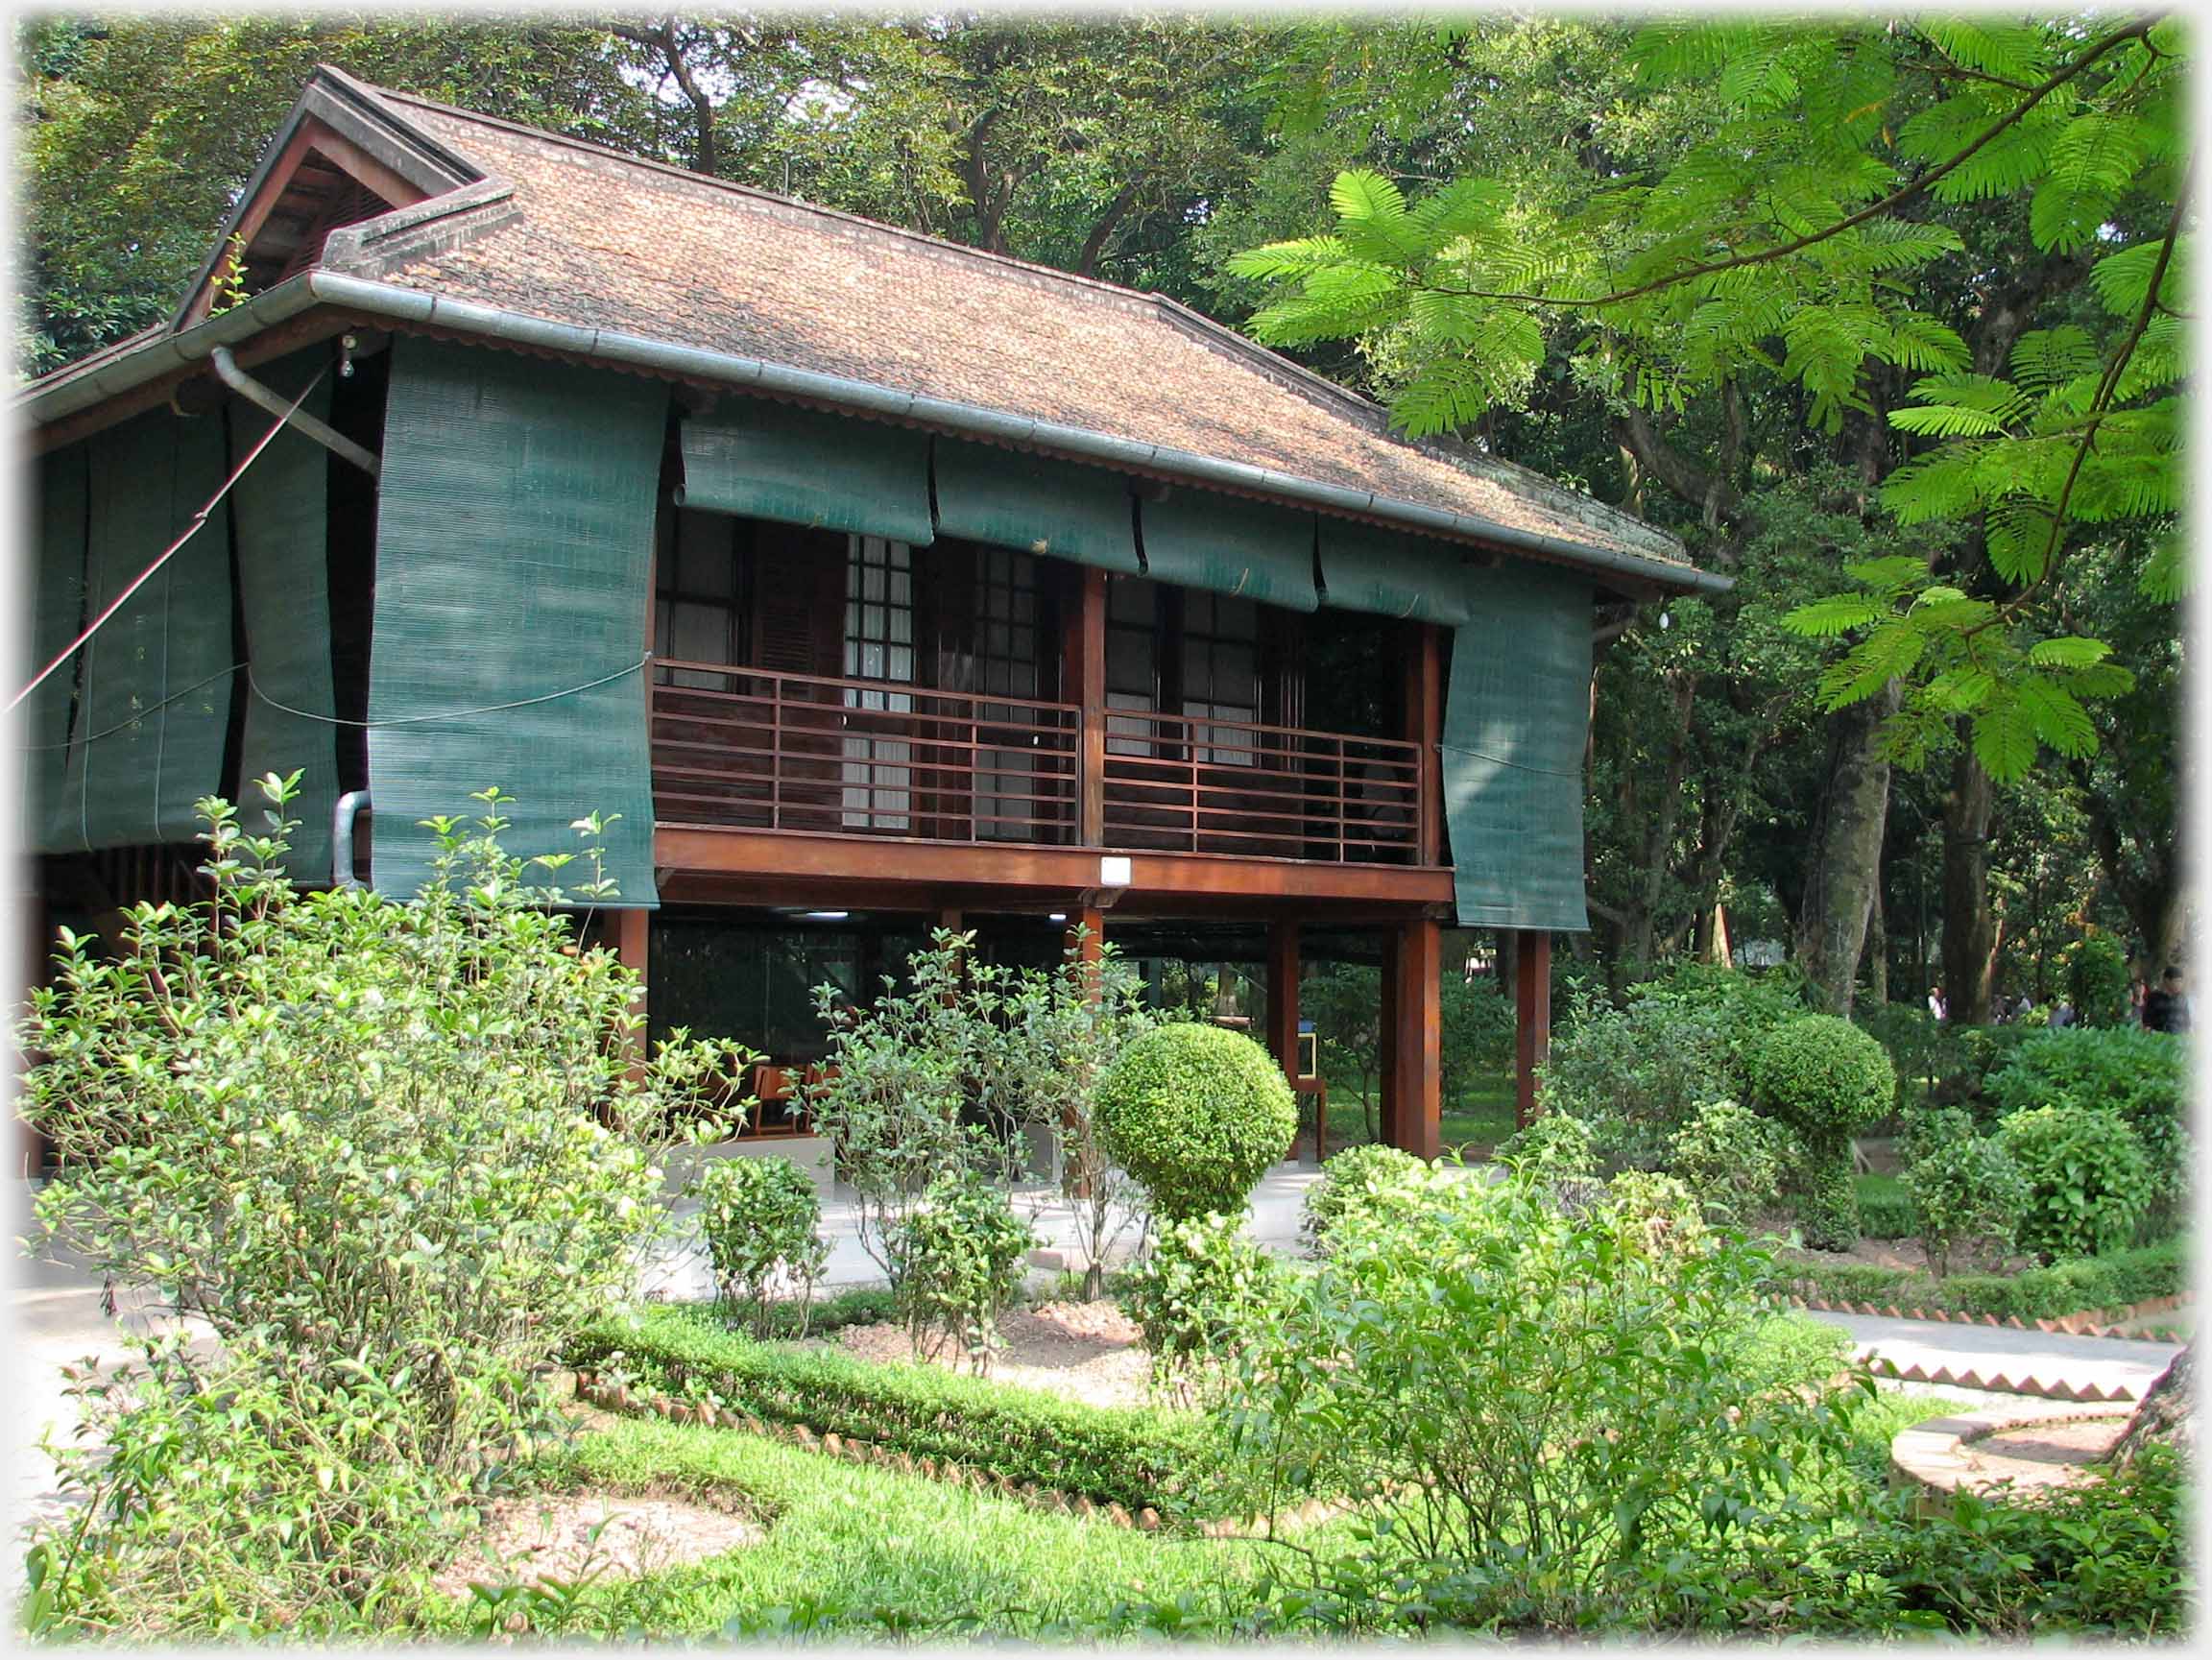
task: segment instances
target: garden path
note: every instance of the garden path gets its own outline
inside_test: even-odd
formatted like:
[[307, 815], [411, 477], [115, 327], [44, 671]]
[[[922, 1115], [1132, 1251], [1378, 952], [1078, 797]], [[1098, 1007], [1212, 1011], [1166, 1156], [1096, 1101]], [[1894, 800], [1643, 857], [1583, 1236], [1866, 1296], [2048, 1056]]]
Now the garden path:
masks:
[[[2002, 1374], [2016, 1383], [2029, 1376], [2047, 1384], [2062, 1383], [2079, 1390], [2093, 1384], [2107, 1392], [2117, 1385], [2138, 1399], [2179, 1351], [2178, 1344], [2144, 1340], [2102, 1338], [2019, 1329], [1925, 1321], [1816, 1311], [1810, 1316], [1846, 1330], [1859, 1356], [1877, 1352], [1905, 1369], [1917, 1364], [1930, 1374], [1944, 1366], [1956, 1373]], [[1945, 1393], [1972, 1393], [1944, 1384]]]

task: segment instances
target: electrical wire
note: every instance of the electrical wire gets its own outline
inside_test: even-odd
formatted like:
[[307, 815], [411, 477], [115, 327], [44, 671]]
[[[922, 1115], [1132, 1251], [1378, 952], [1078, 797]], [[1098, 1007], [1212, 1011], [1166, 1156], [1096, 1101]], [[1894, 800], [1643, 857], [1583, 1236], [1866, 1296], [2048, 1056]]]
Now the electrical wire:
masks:
[[636, 662], [587, 682], [543, 694], [487, 706], [374, 720], [355, 720], [301, 710], [277, 701], [261, 688], [253, 678], [251, 664], [246, 665], [249, 685], [253, 693], [272, 708], [299, 717], [329, 725], [364, 729], [381, 729], [462, 718], [528, 707], [576, 695], [640, 671], [652, 661], [650, 653]]

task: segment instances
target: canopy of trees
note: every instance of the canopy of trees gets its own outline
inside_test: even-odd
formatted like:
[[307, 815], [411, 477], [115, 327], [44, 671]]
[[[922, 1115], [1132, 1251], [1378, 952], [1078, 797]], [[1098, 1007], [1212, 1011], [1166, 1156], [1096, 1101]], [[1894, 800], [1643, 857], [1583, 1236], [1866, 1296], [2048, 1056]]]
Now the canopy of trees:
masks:
[[1659, 958], [1712, 950], [1719, 909], [1735, 937], [1784, 938], [1836, 1005], [1945, 986], [1954, 1018], [1986, 1018], [1994, 990], [2050, 998], [2084, 928], [2114, 930], [2153, 976], [2180, 947], [2177, 496], [2192, 193], [2180, 26], [2148, 13], [1679, 22], [1490, 16], [1472, 21], [1048, 20], [950, 12], [848, 19], [743, 13], [587, 20], [55, 16], [18, 24], [18, 117], [28, 185], [23, 369], [36, 373], [164, 317], [311, 65], [327, 60], [366, 78], [1018, 256], [1172, 295], [1386, 402], [1408, 433], [1448, 432], [1644, 514], [1739, 582], [1729, 596], [1623, 609], [1599, 620], [1588, 859], [1597, 932], [1577, 950], [1617, 985]]

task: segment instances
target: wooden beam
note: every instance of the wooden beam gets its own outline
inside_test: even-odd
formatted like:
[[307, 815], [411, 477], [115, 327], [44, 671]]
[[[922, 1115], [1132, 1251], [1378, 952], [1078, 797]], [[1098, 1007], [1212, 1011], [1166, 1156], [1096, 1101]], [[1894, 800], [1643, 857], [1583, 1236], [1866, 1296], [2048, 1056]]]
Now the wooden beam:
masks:
[[1516, 974], [1516, 1126], [1527, 1126], [1538, 1113], [1538, 1071], [1548, 1061], [1551, 1012], [1550, 932], [1545, 930], [1518, 930], [1513, 935], [1517, 954]]
[[1442, 719], [1441, 668], [1441, 634], [1437, 625], [1416, 623], [1417, 640], [1406, 665], [1406, 736], [1419, 747], [1416, 834], [1416, 864], [1438, 864], [1442, 846], [1440, 742]]
[[1390, 1057], [1383, 1109], [1387, 1139], [1395, 1145], [1423, 1159], [1434, 1159], [1440, 1151], [1441, 1068], [1440, 1063], [1441, 967], [1439, 924], [1425, 917], [1400, 926], [1389, 942], [1384, 973], [1390, 991], [1384, 1001], [1390, 1020], [1382, 1034], [1383, 1050]]
[[1073, 569], [1069, 587], [1072, 603], [1065, 619], [1062, 702], [1073, 702], [1080, 710], [1077, 763], [1076, 841], [1083, 846], [1099, 846], [1104, 841], [1104, 787], [1106, 711], [1106, 570], [1084, 565]]
[[[1084, 893], [1098, 886], [1100, 854], [1096, 850], [936, 842], [920, 839], [661, 824], [655, 831], [655, 867], [711, 875], [883, 880], [885, 869], [896, 869], [899, 881], [935, 885], [967, 884], [1002, 894], [1014, 909], [1025, 902]], [[1351, 901], [1417, 907], [1449, 905], [1453, 899], [1452, 873], [1443, 867], [1360, 865], [1201, 854], [1133, 854], [1131, 881], [1118, 908], [1128, 910], [1137, 897]]]

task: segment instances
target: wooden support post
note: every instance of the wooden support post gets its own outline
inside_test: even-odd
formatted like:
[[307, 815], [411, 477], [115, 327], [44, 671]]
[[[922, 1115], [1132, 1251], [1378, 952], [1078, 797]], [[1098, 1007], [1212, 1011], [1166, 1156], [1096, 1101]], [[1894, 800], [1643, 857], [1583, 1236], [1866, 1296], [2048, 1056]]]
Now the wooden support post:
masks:
[[[1300, 1010], [1300, 925], [1292, 919], [1275, 919], [1269, 924], [1266, 988], [1267, 1047], [1279, 1062], [1297, 1100], [1301, 1076]], [[1325, 1123], [1315, 1123], [1316, 1146], [1325, 1138]], [[1298, 1137], [1294, 1131], [1287, 1157], [1296, 1158]]]
[[619, 960], [637, 974], [642, 994], [633, 1007], [637, 1022], [627, 1045], [630, 1054], [629, 1073], [634, 1082], [641, 1081], [649, 1051], [647, 1018], [649, 992], [649, 947], [651, 911], [640, 908], [622, 908], [609, 912], [615, 950]]
[[1383, 1109], [1384, 1140], [1423, 1159], [1437, 1157], [1441, 1143], [1440, 1003], [1441, 999], [1440, 925], [1424, 917], [1402, 925], [1393, 933], [1385, 954], [1382, 1044], [1384, 1060]]
[[1440, 742], [1442, 719], [1441, 632], [1436, 625], [1417, 623], [1418, 640], [1406, 664], [1406, 736], [1419, 746], [1415, 852], [1417, 864], [1430, 867], [1440, 863], [1442, 850]]
[[1064, 620], [1062, 701], [1078, 706], [1081, 725], [1076, 736], [1075, 846], [1103, 846], [1104, 770], [1106, 716], [1105, 669], [1106, 646], [1106, 570], [1083, 565], [1073, 572], [1071, 604]]
[[1069, 949], [1076, 951], [1088, 999], [1096, 1002], [1102, 995], [1103, 930], [1104, 909], [1094, 905], [1085, 905], [1070, 915], [1067, 935]]
[[1550, 933], [1546, 930], [1519, 930], [1513, 935], [1516, 951], [1516, 1126], [1527, 1126], [1538, 1113], [1538, 1071], [1548, 1061], [1551, 1014]]

